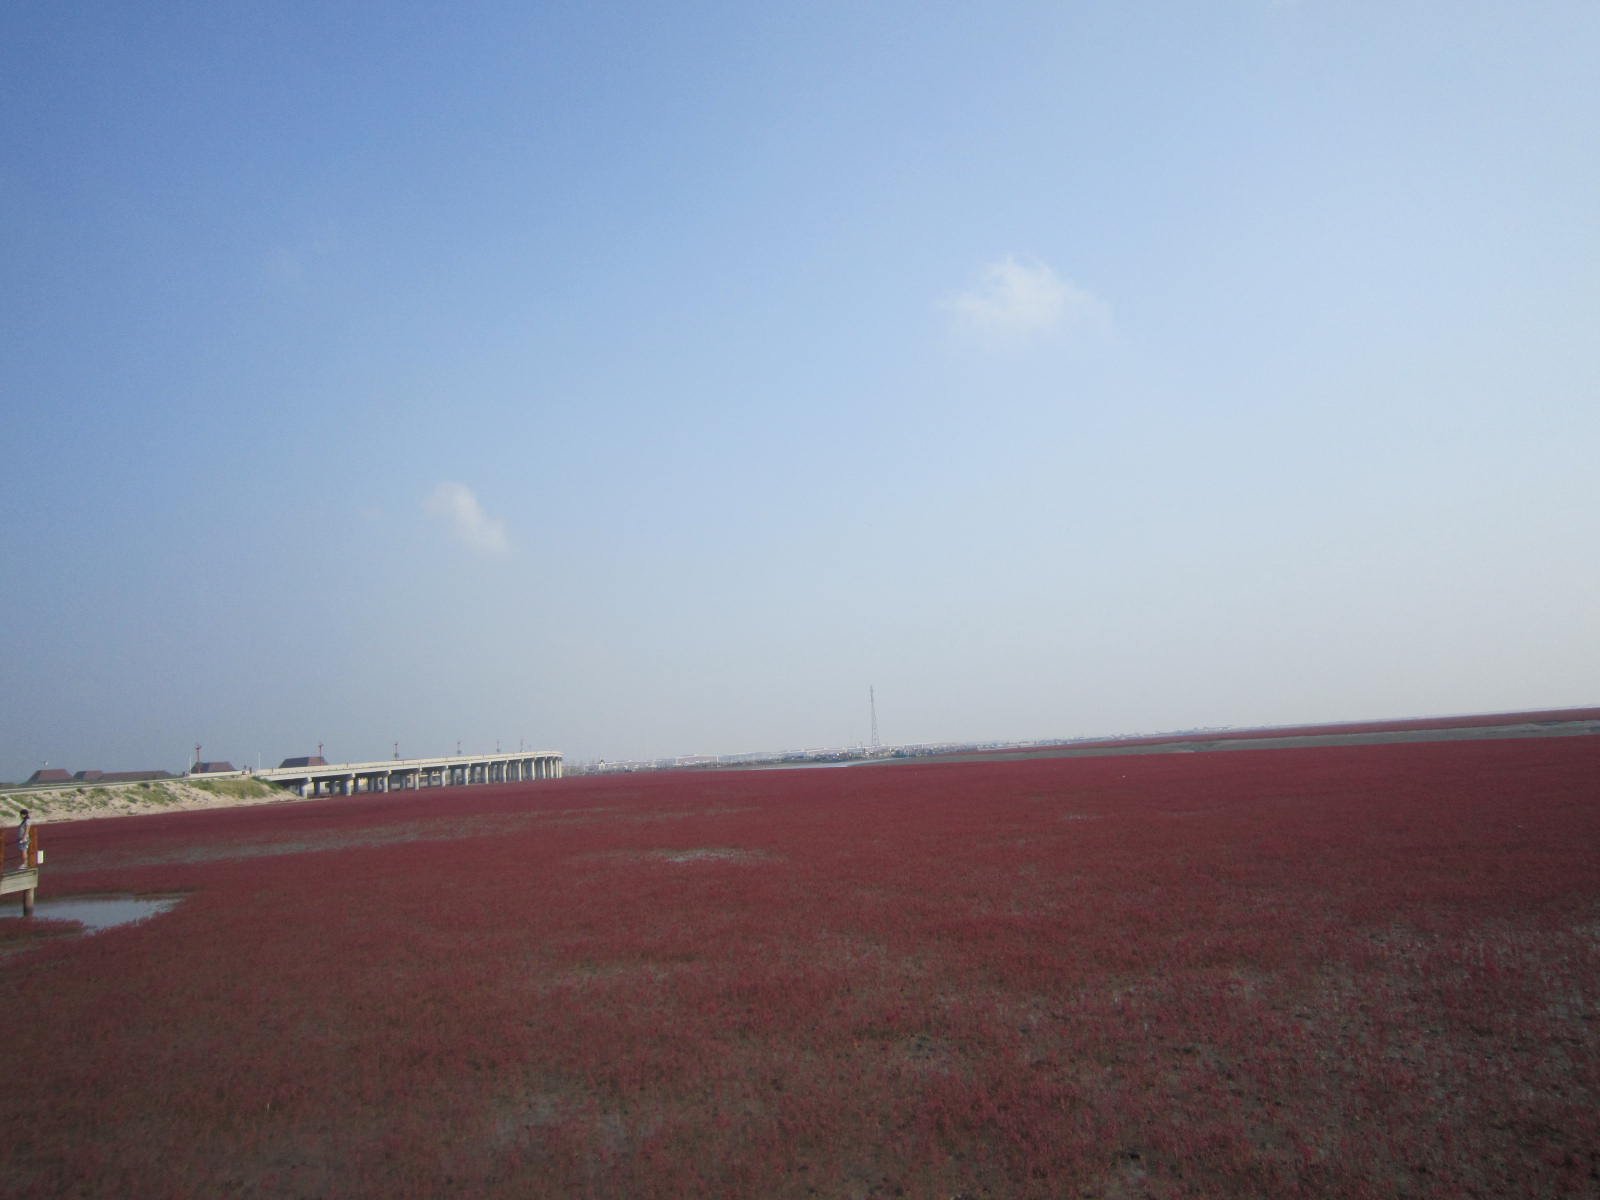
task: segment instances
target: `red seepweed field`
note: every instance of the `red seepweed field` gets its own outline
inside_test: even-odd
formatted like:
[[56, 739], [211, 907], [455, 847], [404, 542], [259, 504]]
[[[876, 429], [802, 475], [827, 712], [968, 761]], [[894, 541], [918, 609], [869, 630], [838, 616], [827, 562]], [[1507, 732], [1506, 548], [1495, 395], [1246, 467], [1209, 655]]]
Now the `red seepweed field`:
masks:
[[740, 1196], [765, 1197], [1572, 1196], [1600, 1194], [1600, 739], [1569, 738], [786, 771], [611, 776], [46, 826], [45, 896], [101, 892], [186, 894], [170, 913], [94, 935], [18, 941], [14, 907], [3, 922], [16, 950], [0, 960], [4, 1126], [0, 1195], [125, 1197]]

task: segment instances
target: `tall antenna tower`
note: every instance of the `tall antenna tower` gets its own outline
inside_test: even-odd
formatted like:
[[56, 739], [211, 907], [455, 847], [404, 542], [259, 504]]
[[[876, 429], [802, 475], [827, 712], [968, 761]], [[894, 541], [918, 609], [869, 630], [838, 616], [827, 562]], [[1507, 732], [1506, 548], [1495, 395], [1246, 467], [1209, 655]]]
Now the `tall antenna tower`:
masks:
[[870, 747], [874, 752], [880, 749], [880, 742], [879, 731], [875, 700], [875, 687], [869, 684], [869, 704], [871, 716]]

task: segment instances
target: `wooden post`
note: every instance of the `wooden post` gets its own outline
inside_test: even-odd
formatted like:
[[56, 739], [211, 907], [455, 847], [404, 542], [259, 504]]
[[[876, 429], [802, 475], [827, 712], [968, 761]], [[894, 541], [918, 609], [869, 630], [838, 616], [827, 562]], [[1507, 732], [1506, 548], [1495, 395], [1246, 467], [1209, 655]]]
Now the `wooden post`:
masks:
[[32, 918], [34, 910], [35, 891], [37, 887], [40, 856], [38, 849], [38, 833], [34, 830], [28, 849], [24, 852], [19, 870], [0, 871], [0, 894], [7, 894], [18, 891], [22, 892], [24, 918]]
[[35, 891], [38, 885], [39, 868], [35, 866], [28, 870], [12, 870], [0, 875], [0, 894], [10, 894], [17, 891], [23, 893], [23, 917], [31, 917], [33, 913]]

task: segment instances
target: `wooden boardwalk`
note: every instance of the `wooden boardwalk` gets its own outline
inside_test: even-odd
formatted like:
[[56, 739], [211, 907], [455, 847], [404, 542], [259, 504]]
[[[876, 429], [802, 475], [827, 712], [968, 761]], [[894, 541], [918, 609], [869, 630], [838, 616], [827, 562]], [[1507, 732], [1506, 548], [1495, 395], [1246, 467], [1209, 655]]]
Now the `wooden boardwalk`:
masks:
[[31, 917], [33, 913], [35, 892], [37, 888], [40, 872], [37, 866], [28, 869], [7, 871], [0, 878], [0, 896], [16, 892], [23, 892], [23, 917]]

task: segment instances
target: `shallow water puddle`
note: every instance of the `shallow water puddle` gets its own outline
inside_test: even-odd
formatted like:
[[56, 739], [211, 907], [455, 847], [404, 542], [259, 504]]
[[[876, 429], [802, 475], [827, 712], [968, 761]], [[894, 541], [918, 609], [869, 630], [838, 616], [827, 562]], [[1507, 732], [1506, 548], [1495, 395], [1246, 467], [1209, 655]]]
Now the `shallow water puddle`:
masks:
[[181, 897], [148, 898], [128, 896], [96, 896], [92, 897], [41, 898], [36, 901], [34, 912], [37, 917], [81, 922], [89, 934], [109, 928], [141, 920], [169, 911], [180, 902]]

